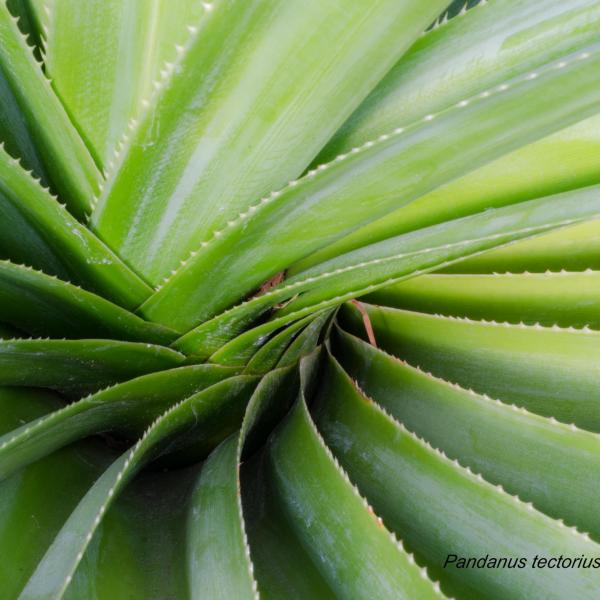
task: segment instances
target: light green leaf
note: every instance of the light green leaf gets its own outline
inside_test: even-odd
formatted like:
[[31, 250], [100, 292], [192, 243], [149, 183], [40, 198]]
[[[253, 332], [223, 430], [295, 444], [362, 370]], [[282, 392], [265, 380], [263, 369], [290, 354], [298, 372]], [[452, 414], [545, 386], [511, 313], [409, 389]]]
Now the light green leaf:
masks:
[[580, 327], [588, 326], [600, 330], [600, 272], [587, 270], [582, 272], [517, 273], [472, 275], [447, 275], [441, 274], [425, 275], [381, 289], [365, 297], [365, 302], [409, 310], [453, 316], [531, 324], [552, 325]]
[[228, 377], [236, 374], [235, 370], [211, 365], [194, 365], [145, 375], [110, 387], [55, 410], [51, 414], [28, 422], [0, 437], [0, 479], [22, 467], [74, 441], [93, 434], [109, 431], [132, 438], [140, 436], [151, 423], [174, 404]]
[[0, 255], [13, 261], [24, 263], [65, 279], [71, 279], [129, 309], [137, 307], [151, 292], [151, 288], [136, 275], [109, 249], [81, 224], [43, 187], [0, 147]]
[[[418, 560], [426, 562], [434, 574], [440, 577], [446, 591], [461, 597], [506, 600], [517, 589], [520, 596], [563, 600], [566, 596], [593, 600], [600, 584], [600, 571], [592, 568], [536, 568], [531, 565], [535, 556], [596, 557], [600, 555], [600, 546], [588, 537], [543, 514], [452, 461], [409, 432], [356, 390], [349, 378], [343, 377], [339, 369], [329, 370], [321, 388], [319, 406], [315, 419], [324, 438], [350, 477], [384, 520], [415, 552]], [[454, 564], [444, 569], [443, 565], [450, 554], [468, 557], [492, 557], [525, 558], [529, 562], [522, 568], [459, 568]]]
[[581, 430], [500, 402], [464, 389], [414, 368], [349, 335], [342, 333], [335, 353], [350, 377], [354, 379], [364, 392], [410, 430], [465, 466], [471, 468], [492, 483], [504, 485], [508, 492], [534, 504], [536, 508], [557, 519], [562, 519], [600, 540], [600, 516], [596, 507], [600, 491], [600, 481], [593, 475], [600, 460], [600, 435]]
[[496, 249], [483, 255], [471, 257], [461, 263], [444, 268], [445, 272], [474, 273], [510, 272], [517, 273], [527, 271], [536, 272], [568, 270], [573, 271], [583, 271], [589, 268], [600, 271], [600, 220], [592, 220], [560, 230], [550, 232], [537, 238], [522, 241], [514, 245]]
[[596, 0], [573, 0], [567, 3], [560, 0], [539, 0], [534, 3], [524, 3], [519, 0], [488, 0], [484, 5], [425, 33], [396, 64], [337, 132], [315, 160], [315, 164], [332, 160], [338, 155], [390, 131], [399, 126], [405, 126], [429, 113], [437, 112], [467, 97], [489, 89], [520, 73], [538, 68], [545, 63], [575, 50], [581, 45], [600, 40], [600, 2]]
[[[592, 187], [496, 210], [492, 210], [386, 240], [341, 256], [288, 279], [272, 290], [232, 309], [198, 327], [176, 341], [174, 346], [183, 351], [203, 357], [212, 356], [214, 360], [221, 360], [225, 357], [229, 364], [244, 364], [271, 333], [286, 324], [318, 310], [338, 305], [344, 301], [454, 261], [462, 257], [522, 238], [541, 233], [555, 227], [597, 216], [600, 209], [598, 187]], [[276, 304], [291, 299], [267, 322], [245, 332], [259, 316]]]
[[[599, 365], [596, 359], [600, 350], [600, 332], [584, 329], [549, 328], [444, 317], [365, 305], [375, 332], [378, 345], [402, 359], [437, 376], [498, 399], [524, 407], [533, 412], [593, 431], [600, 431], [600, 405], [597, 386]], [[362, 318], [353, 307], [344, 306], [344, 324], [350, 326], [352, 332], [361, 335], [364, 330]]]
[[[390, 131], [477, 93], [485, 93], [495, 85], [523, 70], [531, 70], [580, 44], [599, 39], [600, 3], [596, 0], [565, 2], [561, 0], [541, 0], [531, 3], [514, 0], [491, 0], [481, 6], [424, 35], [395, 66], [348, 120], [313, 163], [319, 164]], [[496, 160], [427, 194], [413, 203], [367, 225], [294, 265], [288, 272], [294, 273], [364, 245], [409, 231], [482, 210], [598, 183], [600, 179], [600, 117], [594, 116]]]
[[82, 2], [78, 0], [52, 0], [47, 4], [49, 11], [45, 59], [45, 66], [54, 87], [91, 148], [100, 165], [106, 167], [116, 158], [112, 155], [124, 141], [123, 137], [131, 120], [138, 116], [143, 108], [142, 101], [150, 98], [154, 89], [153, 82], [161, 80], [161, 70], [169, 67], [166, 61], [175, 62], [177, 55], [176, 44], [183, 44], [189, 35], [186, 26], [195, 24], [204, 11], [202, 1], [180, 0], [175, 4], [167, 0], [107, 0]]
[[152, 283], [157, 284], [207, 238], [265, 194], [299, 176], [330, 136], [445, 5], [446, 0], [380, 0], [369, 4], [350, 2], [341, 6], [337, 0], [256, 0], [252, 2], [221, 0], [212, 4], [212, 9], [194, 23], [178, 57], [166, 74], [116, 163], [92, 219], [93, 227], [110, 246]]
[[[340, 238], [357, 227], [390, 212], [401, 204], [406, 204], [438, 186], [519, 146], [543, 136], [597, 111], [600, 97], [596, 74], [600, 65], [600, 46], [595, 45], [509, 82], [508, 87], [498, 86], [486, 98], [478, 97], [437, 114], [433, 114], [407, 128], [389, 135], [315, 171], [260, 202], [211, 238], [140, 310], [150, 319], [184, 331], [225, 309], [289, 264]], [[461, 147], [461, 153], [448, 156], [449, 147]], [[247, 268], [248, 256], [252, 256], [252, 269]]]
[[512, 152], [435, 190], [354, 232], [293, 265], [287, 272], [292, 275], [334, 257], [371, 243], [448, 220], [465, 216], [481, 210], [513, 204], [549, 194], [553, 194], [600, 183], [600, 116], [596, 115], [550, 136]]
[[387, 530], [353, 487], [327, 450], [314, 427], [303, 400], [299, 400], [282, 426], [277, 430], [269, 446], [269, 472], [285, 517], [307, 553], [337, 597], [363, 599], [367, 597], [386, 598], [436, 598], [443, 597], [415, 564], [413, 559]]
[[97, 192], [100, 175], [92, 158], [39, 65], [8, 9], [3, 1], [0, 5], [0, 92], [2, 99], [0, 113], [0, 136], [8, 129], [6, 139], [9, 150], [18, 158], [22, 156], [28, 168], [34, 168], [39, 176], [47, 177], [77, 218], [82, 219], [91, 207], [93, 198]]
[[0, 311], [4, 321], [33, 335], [49, 335], [57, 337], [80, 338], [106, 338], [167, 344], [175, 339], [176, 333], [161, 326], [147, 322], [119, 306], [69, 283], [35, 270], [5, 261], [0, 261]]
[[81, 394], [87, 391], [93, 391], [114, 383], [147, 373], [174, 367], [184, 361], [184, 355], [165, 347], [139, 343], [108, 340], [61, 340], [15, 339], [13, 340], [0, 340], [0, 385], [12, 386], [46, 387], [72, 394]]

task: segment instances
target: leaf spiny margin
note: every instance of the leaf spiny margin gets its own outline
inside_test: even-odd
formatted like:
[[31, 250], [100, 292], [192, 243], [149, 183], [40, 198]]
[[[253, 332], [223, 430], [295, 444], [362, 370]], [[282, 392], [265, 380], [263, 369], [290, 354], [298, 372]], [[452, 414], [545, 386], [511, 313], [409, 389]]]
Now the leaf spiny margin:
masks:
[[[195, 278], [195, 270], [204, 266], [201, 260], [208, 260], [208, 250], [213, 251], [210, 247], [216, 244], [218, 239], [225, 237], [230, 241], [232, 236], [240, 237], [248, 227], [248, 223], [252, 222], [254, 227], [258, 227], [257, 215], [271, 205], [275, 199], [300, 183], [310, 184], [310, 179], [320, 172], [359, 152], [363, 152], [379, 143], [388, 145], [392, 144], [386, 140], [395, 139], [399, 134], [412, 129], [415, 125], [423, 127], [430, 121], [434, 120], [438, 115], [448, 113], [507, 90], [515, 83], [525, 85], [543, 73], [549, 76], [556, 70], [575, 65], [597, 54], [597, 50], [589, 47], [586, 50], [576, 53], [565, 59], [551, 62], [542, 69], [519, 76], [509, 83], [500, 84], [469, 99], [458, 102], [450, 108], [438, 113], [427, 115], [420, 121], [407, 128], [401, 128], [395, 133], [382, 135], [377, 141], [369, 141], [360, 148], [350, 152], [331, 162], [320, 166], [299, 180], [293, 180], [284, 188], [267, 196], [231, 221], [222, 229], [215, 231], [210, 238], [202, 242], [199, 251], [192, 251], [191, 258], [185, 259], [175, 273], [177, 277], [171, 276], [162, 284], [162, 288], [149, 299], [140, 309], [142, 313], [156, 319], [174, 320], [166, 315], [167, 306], [171, 301], [174, 288], [181, 290], [184, 280], [188, 282]], [[185, 310], [176, 320], [180, 327], [189, 325], [190, 317]], [[280, 201], [271, 212], [284, 209]], [[226, 301], [220, 298], [213, 301], [220, 306]], [[208, 314], [217, 308], [208, 307], [204, 312]], [[199, 323], [207, 314], [196, 317]], [[193, 303], [193, 299], [188, 297], [188, 302]], [[195, 314], [199, 311], [195, 305]], [[232, 296], [234, 292], [226, 292]], [[312, 238], [307, 243], [313, 243]]]

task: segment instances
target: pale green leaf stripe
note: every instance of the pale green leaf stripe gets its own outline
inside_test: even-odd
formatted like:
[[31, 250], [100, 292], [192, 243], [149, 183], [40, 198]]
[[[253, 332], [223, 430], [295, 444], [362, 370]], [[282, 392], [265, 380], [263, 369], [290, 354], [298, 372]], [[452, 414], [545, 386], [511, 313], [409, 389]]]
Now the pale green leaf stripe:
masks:
[[[17, 108], [20, 114], [16, 122], [20, 124], [21, 132], [17, 132], [19, 142], [17, 147], [18, 153], [24, 157], [30, 168], [42, 164], [53, 185], [74, 215], [81, 219], [90, 210], [93, 198], [98, 191], [99, 173], [91, 156], [39, 66], [5, 3], [1, 2], [0, 8], [0, 89], [5, 88], [2, 105], [15, 116]], [[13, 138], [10, 145], [14, 148], [17, 140]]]
[[369, 303], [429, 313], [517, 323], [582, 327], [587, 326], [600, 330], [600, 272], [587, 270], [583, 272], [565, 272], [526, 273], [447, 275], [443, 274], [425, 275], [381, 289], [363, 298]]
[[219, 229], [263, 195], [300, 175], [321, 147], [445, 4], [445, 0], [383, 0], [345, 3], [342, 11], [337, 0], [257, 0], [250, 2], [219, 0], [211, 4], [212, 9], [194, 24], [175, 64], [171, 66], [117, 162], [92, 218], [93, 227], [125, 260], [156, 285], [213, 231]]
[[489, 398], [434, 377], [376, 349], [355, 337], [340, 332], [335, 354], [347, 372], [369, 396], [409, 429], [464, 465], [480, 473], [490, 482], [503, 485], [509, 492], [533, 503], [536, 508], [555, 518], [564, 520], [600, 540], [600, 516], [597, 506], [600, 493], [600, 479], [595, 476], [600, 462], [600, 435], [578, 429]]
[[38, 336], [45, 335], [75, 339], [90, 338], [102, 338], [168, 344], [176, 338], [176, 333], [159, 325], [145, 321], [134, 314], [103, 298], [57, 278], [27, 267], [0, 260], [0, 312], [3, 322], [8, 323], [30, 334]]
[[472, 257], [444, 269], [445, 272], [471, 273], [511, 272], [516, 273], [527, 271], [536, 272], [568, 270], [573, 271], [583, 271], [587, 269], [600, 270], [600, 220], [596, 219], [560, 230], [554, 231], [530, 240], [525, 240], [513, 245], [496, 249], [481, 255]]
[[[200, 326], [179, 339], [174, 346], [182, 351], [205, 358], [216, 354], [221, 359], [227, 355], [243, 362], [250, 358], [246, 354], [251, 345], [264, 343], [264, 336], [289, 322], [311, 313], [409, 277], [495, 246], [544, 232], [552, 228], [598, 216], [600, 209], [600, 197], [598, 186], [481, 213], [380, 242], [341, 256], [291, 278], [276, 288], [231, 310]], [[254, 320], [275, 304], [292, 299], [277, 312], [271, 321], [244, 333]], [[243, 357], [239, 352], [244, 346]]]
[[[532, 568], [534, 556], [600, 557], [600, 546], [587, 536], [547, 516], [450, 460], [394, 421], [358, 392], [348, 377], [344, 377], [339, 368], [330, 370], [322, 388], [315, 420], [326, 442], [350, 477], [389, 526], [404, 538], [420, 559], [426, 561], [433, 573], [441, 578], [449, 594], [460, 596], [504, 600], [518, 590], [521, 597], [562, 600], [566, 597], [587, 600], [595, 600], [600, 582], [600, 570], [591, 568], [551, 569]], [[529, 564], [523, 568], [442, 568], [448, 554], [480, 557], [485, 556], [527, 558]]]
[[13, 340], [0, 340], [0, 385], [8, 386], [46, 387], [72, 394], [79, 394], [100, 389], [114, 383], [147, 373], [174, 367], [186, 360], [182, 354], [165, 347], [140, 343], [105, 340], [15, 339]]
[[116, 460], [98, 479], [83, 498], [55, 538], [19, 596], [20, 600], [29, 600], [62, 597], [72, 580], [73, 576], [106, 512], [133, 476], [149, 461], [164, 452], [172, 450], [172, 443], [175, 439], [179, 443], [182, 432], [200, 445], [207, 445], [216, 439], [220, 441], [228, 436], [239, 426], [247, 400], [256, 384], [255, 377], [238, 376], [214, 385], [174, 406], [158, 418], [132, 448]]
[[[600, 342], [600, 332], [587, 329], [566, 329], [519, 325], [436, 316], [388, 308], [380, 308], [366, 304], [378, 344], [387, 351], [437, 376], [498, 399], [524, 407], [533, 412], [592, 431], [600, 431], [600, 392], [598, 387]], [[361, 316], [351, 307], [344, 307], [344, 321], [356, 335], [362, 336], [364, 331]]]
[[300, 542], [335, 595], [340, 598], [362, 600], [369, 597], [387, 599], [439, 598], [443, 596], [416, 564], [413, 558], [389, 532], [357, 492], [331, 456], [316, 432], [302, 398], [295, 406], [284, 423], [276, 432], [269, 444], [269, 473], [287, 519]]
[[159, 80], [166, 61], [174, 62], [177, 56], [176, 45], [184, 42], [188, 35], [186, 26], [195, 23], [204, 10], [202, 1], [196, 0], [178, 0], [175, 6], [171, 0], [104, 0], [100, 2], [73, 0], [55, 0], [49, 3], [45, 66], [56, 90], [101, 164], [105, 168], [115, 159], [113, 155], [130, 123], [142, 110], [142, 100], [149, 98], [154, 90], [152, 83]]
[[5, 258], [32, 266], [65, 279], [70, 279], [129, 309], [134, 309], [153, 291], [109, 249], [71, 215], [57, 199], [35, 179], [21, 168], [18, 162], [10, 157], [0, 145], [0, 254]]
[[[435, 187], [507, 152], [597, 111], [600, 96], [596, 75], [600, 66], [600, 45], [593, 45], [580, 52], [497, 88], [487, 96], [474, 98], [436, 115], [432, 114], [404, 131], [395, 132], [306, 176], [260, 202], [211, 238], [140, 310], [149, 318], [183, 331], [223, 310], [289, 264], [334, 241], [357, 227], [415, 199]], [[448, 156], [449, 147], [461, 147], [461, 154]], [[252, 258], [253, 269], [246, 268], [249, 254]], [[432, 173], [431, 164], [439, 165]]]
[[85, 397], [45, 416], [27, 423], [0, 436], [0, 478], [5, 478], [24, 466], [49, 454], [64, 446], [89, 435], [109, 431], [134, 438], [143, 434], [145, 428], [172, 405], [230, 376], [237, 374], [236, 370], [210, 365], [193, 365], [149, 374], [118, 384]]

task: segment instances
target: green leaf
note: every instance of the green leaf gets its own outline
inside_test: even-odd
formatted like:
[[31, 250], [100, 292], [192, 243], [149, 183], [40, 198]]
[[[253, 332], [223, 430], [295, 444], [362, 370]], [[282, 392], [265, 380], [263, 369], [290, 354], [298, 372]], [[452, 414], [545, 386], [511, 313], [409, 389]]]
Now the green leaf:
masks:
[[43, 32], [41, 18], [43, 9], [41, 7], [39, 2], [36, 7], [35, 0], [7, 0], [6, 5], [12, 15], [18, 19], [17, 25], [25, 37], [28, 44], [33, 46], [34, 56], [38, 59], [42, 59], [43, 45]]
[[299, 400], [282, 426], [277, 430], [269, 445], [269, 474], [285, 517], [307, 553], [337, 597], [362, 599], [367, 597], [386, 598], [430, 598], [443, 597], [414, 563], [412, 558], [386, 529], [353, 487], [327, 450], [314, 427], [303, 400]]
[[[515, 0], [485, 2], [485, 9], [471, 11], [441, 27], [428, 31], [395, 66], [348, 120], [313, 163], [319, 164], [390, 131], [477, 93], [482, 93], [523, 70], [531, 70], [580, 44], [598, 40], [598, 23], [600, 19], [600, 3], [596, 0], [565, 2], [561, 0], [541, 0], [534, 4]], [[369, 243], [488, 208], [502, 206], [599, 182], [600, 117], [594, 116], [496, 160], [427, 194], [415, 202], [377, 220], [300, 261], [287, 272], [294, 273]]]
[[51, 414], [28, 422], [0, 437], [0, 479], [22, 467], [70, 443], [92, 434], [109, 431], [133, 438], [141, 435], [150, 424], [172, 405], [236, 373], [234, 370], [212, 365], [195, 365], [145, 375], [92, 394], [76, 402], [55, 410]]
[[246, 455], [252, 457], [242, 465], [241, 484], [244, 516], [254, 567], [258, 577], [260, 597], [265, 599], [286, 597], [292, 599], [314, 598], [328, 600], [335, 597], [297, 538], [282, 512], [275, 493], [269, 482], [264, 443], [275, 426], [288, 411], [295, 398], [301, 372], [304, 387], [318, 369], [320, 354], [318, 349], [301, 361], [299, 368], [274, 370], [263, 378], [248, 406], [240, 435]]
[[2, 408], [0, 412], [0, 436], [18, 427], [24, 422], [35, 419], [49, 413], [59, 408], [63, 405], [63, 401], [59, 394], [48, 390], [30, 388], [4, 387], [0, 387], [0, 404]]
[[107, 338], [131, 341], [144, 341], [152, 343], [167, 344], [175, 339], [176, 333], [161, 326], [147, 322], [119, 306], [69, 283], [35, 270], [5, 261], [0, 261], [0, 310], [4, 321], [31, 334], [73, 338]]
[[[366, 305], [379, 347], [434, 375], [510, 403], [514, 403], [536, 413], [592, 431], [600, 431], [600, 408], [597, 383], [599, 366], [596, 357], [600, 351], [600, 332], [584, 329], [549, 328], [444, 317]], [[360, 335], [364, 328], [361, 317], [354, 308], [346, 306], [343, 312], [344, 324], [350, 327], [352, 332]]]
[[[0, 483], [0, 549], [3, 559], [0, 564], [0, 588], [5, 598], [16, 598], [55, 535], [79, 500], [110, 458], [109, 454], [97, 444], [88, 442], [72, 446], [50, 455]], [[19, 426], [23, 421], [33, 419], [47, 413], [60, 404], [55, 394], [41, 390], [0, 388], [0, 434]]]
[[175, 44], [184, 42], [188, 35], [186, 26], [195, 23], [203, 11], [203, 3], [189, 0], [178, 0], [176, 7], [167, 0], [104, 0], [100, 2], [81, 2], [77, 0], [53, 0], [48, 4], [50, 15], [48, 19], [45, 61], [46, 69], [55, 89], [91, 147], [99, 163], [105, 167], [114, 159], [113, 152], [118, 149], [131, 119], [137, 117], [143, 108], [142, 100], [151, 97], [154, 82], [161, 79], [161, 69], [167, 68], [166, 61], [175, 61], [177, 54]]
[[553, 228], [566, 226], [597, 216], [597, 203], [600, 186], [593, 186], [497, 209], [492, 209], [382, 241], [356, 250], [321, 264], [288, 279], [288, 284], [293, 285], [299, 281], [316, 280], [317, 284], [308, 291], [300, 294], [302, 285], [296, 289], [297, 296], [277, 311], [276, 316], [291, 314], [305, 307], [317, 305], [327, 299], [337, 296], [339, 301], [385, 285], [402, 276], [412, 275], [454, 262], [467, 255], [479, 254], [495, 246], [513, 243], [519, 240], [541, 234]]
[[[248, 373], [267, 373], [276, 366], [284, 353], [293, 342], [311, 322], [313, 319], [311, 314], [309, 316], [299, 320], [285, 328], [270, 339], [254, 354], [246, 366], [244, 371]], [[219, 362], [218, 356], [214, 357], [215, 362]]]
[[[345, 235], [360, 225], [382, 216], [441, 185], [513, 149], [596, 112], [600, 95], [595, 75], [600, 65], [599, 45], [592, 45], [578, 53], [544, 67], [496, 88], [485, 97], [473, 98], [438, 114], [432, 114], [404, 130], [392, 133], [308, 174], [258, 203], [215, 235], [155, 294], [139, 310], [149, 318], [183, 331], [213, 316], [292, 263]], [[448, 156], [448, 148], [461, 147], [460, 154]], [[252, 269], [247, 268], [248, 256], [252, 256]]]
[[107, 511], [126, 485], [145, 464], [163, 454], [173, 451], [175, 445], [180, 447], [185, 444], [184, 439], [195, 444], [197, 450], [211, 448], [235, 430], [239, 425], [248, 397], [256, 383], [254, 378], [238, 376], [214, 385], [175, 405], [157, 419], [133, 448], [122, 455], [103, 473], [85, 495], [57, 535], [19, 597], [23, 600], [44, 597], [60, 597], [69, 586], [89, 544]]
[[242, 471], [242, 485], [245, 516], [253, 563], [259, 584], [260, 597], [264, 600], [277, 600], [284, 598], [291, 600], [304, 600], [308, 598], [316, 600], [334, 600], [338, 598], [329, 587], [296, 536], [283, 511], [273, 487], [269, 485], [263, 452], [244, 464]]
[[[440, 577], [446, 592], [468, 598], [505, 599], [517, 588], [522, 597], [541, 597], [560, 600], [566, 597], [593, 598], [600, 583], [600, 572], [596, 569], [535, 568], [531, 565], [535, 556], [595, 557], [600, 555], [600, 546], [588, 537], [543, 514], [452, 461], [409, 432], [361, 394], [338, 368], [329, 368], [319, 395], [319, 403], [315, 419], [326, 443], [330, 445], [336, 457], [388, 526], [403, 537], [408, 547], [414, 550], [418, 560], [426, 562], [434, 574]], [[522, 568], [458, 568], [454, 565], [442, 568], [449, 554], [471, 557], [527, 558], [528, 564]]]
[[185, 537], [187, 503], [194, 478], [199, 470], [199, 465], [188, 468], [165, 472], [144, 471], [130, 482], [104, 516], [98, 529], [86, 551], [63, 597], [67, 600], [80, 600], [84, 598], [107, 600], [122, 598], [129, 600], [146, 600], [150, 598], [188, 598], [188, 585], [185, 570], [185, 544], [181, 542]]
[[[204, 596], [210, 588], [210, 598], [243, 598], [245, 593], [252, 599], [254, 583], [249, 571], [252, 567], [247, 554], [238, 491], [238, 444], [242, 445], [246, 432], [245, 427], [242, 435], [230, 438], [213, 452], [200, 471], [197, 467], [161, 475], [149, 472], [141, 486], [138, 479], [128, 487], [106, 514], [67, 591], [66, 598], [89, 595], [93, 589], [99, 597], [112, 597], [120, 593], [136, 593], [135, 597], [145, 598], [162, 590], [164, 595]], [[255, 420], [273, 401], [273, 389], [289, 383], [287, 376], [274, 372], [263, 380], [250, 400], [248, 415], [252, 414]], [[169, 553], [173, 567], [166, 578], [161, 566], [165, 561], [165, 551]], [[189, 559], [189, 578], [185, 577], [186, 547]], [[145, 490], [145, 497], [140, 497], [139, 487]], [[225, 567], [226, 576], [217, 577]], [[176, 496], [170, 487], [176, 484]], [[211, 569], [200, 570], [208, 563]], [[240, 584], [239, 588], [232, 590], [236, 583]], [[206, 503], [208, 495], [213, 501]]]
[[252, 572], [241, 513], [241, 501], [238, 496], [239, 485], [238, 464], [238, 435], [235, 434], [222, 443], [211, 455], [205, 463], [191, 498], [192, 508], [189, 515], [187, 531], [188, 540], [187, 569], [190, 585], [190, 597], [195, 598], [204, 597], [230, 599], [258, 599], [258, 594]]
[[114, 167], [92, 218], [93, 227], [110, 246], [152, 283], [157, 284], [209, 235], [220, 229], [264, 194], [299, 176], [330, 136], [445, 5], [446, 0], [381, 0], [366, 7], [361, 3], [350, 3], [341, 8], [337, 1], [300, 0], [239, 2], [235, 0], [222, 0], [211, 5], [212, 9], [191, 25], [190, 35], [175, 63], [168, 70]]
[[[303, 362], [299, 364], [274, 369], [262, 377], [248, 404], [240, 432], [239, 452], [241, 457], [247, 458], [263, 448], [265, 443], [275, 427], [285, 416], [295, 400], [300, 383], [300, 373]], [[314, 361], [318, 363], [318, 352], [303, 360], [309, 362]]]
[[588, 326], [600, 330], [600, 272], [587, 270], [582, 272], [562, 272], [448, 275], [441, 274], [425, 275], [381, 289], [363, 298], [369, 303], [416, 311], [453, 316], [531, 324], [552, 325], [580, 327]]
[[370, 243], [451, 219], [462, 217], [482, 210], [509, 205], [547, 195], [571, 190], [599, 183], [600, 163], [600, 116], [594, 116], [532, 144], [525, 146], [428, 193], [415, 201], [353, 232], [347, 236], [300, 261], [287, 271], [291, 275], [303, 271], [317, 264]]
[[191, 597], [232, 598], [248, 598], [253, 599], [258, 597], [257, 585], [253, 575], [254, 569], [246, 536], [246, 526], [242, 504], [242, 485], [240, 479], [241, 458], [243, 453], [252, 453], [264, 440], [276, 422], [285, 414], [290, 404], [290, 393], [297, 388], [298, 378], [295, 369], [275, 369], [262, 378], [249, 401], [239, 433], [222, 443], [211, 455], [204, 465], [189, 504], [187, 539], [187, 564]]
[[[488, 211], [380, 242], [336, 258], [288, 279], [279, 286], [262, 295], [232, 309], [193, 330], [175, 342], [174, 346], [182, 351], [204, 357], [211, 356], [214, 360], [226, 358], [230, 364], [243, 364], [264, 341], [267, 335], [286, 324], [318, 310], [337, 305], [344, 301], [451, 262], [468, 255], [577, 221], [596, 216], [599, 211], [597, 186], [516, 205]], [[276, 304], [290, 299], [270, 321], [243, 333], [259, 316]]]
[[489, 89], [523, 72], [532, 70], [567, 53], [575, 51], [581, 45], [599, 40], [600, 4], [597, 0], [576, 0], [566, 3], [561, 0], [539, 0], [534, 4], [511, 0], [492, 0], [481, 7], [428, 32], [419, 39], [388, 73], [337, 132], [315, 160], [315, 164], [332, 160], [338, 155], [390, 131], [399, 126], [405, 126], [429, 113], [437, 112], [465, 98]]
[[57, 340], [16, 339], [12, 340], [0, 340], [0, 386], [21, 386], [46, 387], [72, 394], [80, 394], [91, 391], [143, 374], [174, 367], [184, 360], [184, 356], [168, 348], [147, 344], [106, 340]]
[[47, 79], [4, 2], [0, 6], [0, 92], [2, 99], [0, 113], [0, 137], [5, 135], [9, 150], [16, 157], [23, 157], [28, 168], [34, 168], [39, 176], [47, 177], [77, 218], [82, 219], [91, 207], [92, 199], [98, 191], [99, 173], [92, 158]]
[[465, 273], [520, 272], [527, 271], [536, 272], [568, 270], [573, 271], [583, 271], [589, 268], [600, 271], [600, 220], [591, 220], [561, 230], [553, 231], [534, 239], [521, 241], [520, 243], [497, 249], [479, 256], [473, 256], [458, 264], [446, 267], [443, 271]]
[[596, 540], [600, 540], [600, 516], [597, 509], [597, 500], [600, 493], [600, 482], [593, 475], [600, 459], [600, 435], [581, 430], [500, 402], [464, 389], [414, 368], [349, 335], [342, 333], [335, 353], [343, 366], [364, 392], [407, 428], [465, 466], [471, 468], [492, 483], [504, 485], [508, 492], [534, 504], [536, 508], [557, 519], [565, 519], [567, 523], [590, 533]]
[[71, 279], [129, 309], [137, 307], [151, 292], [150, 288], [84, 226], [75, 220], [56, 199], [0, 147], [0, 255], [13, 261], [27, 264], [65, 279]]

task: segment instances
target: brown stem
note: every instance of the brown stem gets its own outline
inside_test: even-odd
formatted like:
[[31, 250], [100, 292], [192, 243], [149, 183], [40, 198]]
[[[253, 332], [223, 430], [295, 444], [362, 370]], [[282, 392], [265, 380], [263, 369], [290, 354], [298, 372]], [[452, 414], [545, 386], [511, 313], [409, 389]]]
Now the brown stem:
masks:
[[358, 310], [362, 316], [363, 322], [367, 335], [370, 344], [376, 348], [377, 348], [377, 344], [374, 332], [370, 318], [368, 313], [363, 304], [357, 300], [351, 300], [351, 303], [356, 306]]

